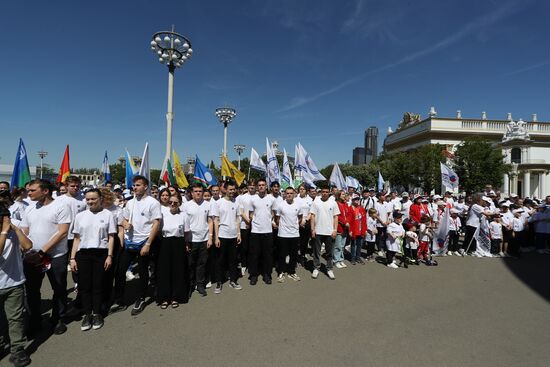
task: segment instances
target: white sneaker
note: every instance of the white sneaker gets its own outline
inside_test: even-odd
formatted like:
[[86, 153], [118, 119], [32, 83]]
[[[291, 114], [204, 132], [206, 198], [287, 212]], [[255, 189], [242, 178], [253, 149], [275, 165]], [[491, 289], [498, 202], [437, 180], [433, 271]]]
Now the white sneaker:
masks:
[[499, 255], [501, 257], [506, 257], [504, 252], [500, 252]]
[[280, 283], [284, 283], [285, 279], [285, 273], [280, 273], [277, 279], [277, 281]]
[[296, 274], [290, 274], [286, 275], [289, 276], [287, 277], [295, 281], [299, 281], [302, 279]]
[[378, 251], [378, 256], [383, 257], [385, 256], [385, 252], [383, 250], [379, 250], [381, 251]]
[[398, 265], [393, 262], [389, 264], [387, 264], [387, 267], [394, 269], [398, 269], [399, 268]]
[[206, 287], [204, 288], [208, 289], [212, 287], [212, 283], [210, 280], [206, 285]]
[[319, 271], [318, 269], [314, 269], [311, 276], [312, 276], [313, 279], [317, 279], [318, 275], [319, 275]]
[[126, 274], [126, 280], [129, 281], [130, 281], [136, 278], [136, 277], [131, 271], [127, 271]]
[[340, 265], [340, 262], [336, 262], [335, 264], [335, 268], [336, 267], [340, 269], [343, 267]]
[[448, 251], [447, 255], [449, 256], [453, 256], [454, 255], [453, 251]]
[[348, 254], [351, 250], [351, 245], [346, 245], [345, 247], [344, 245], [344, 250], [348, 252]]
[[327, 273], [328, 277], [332, 280], [336, 279], [335, 278], [335, 276], [332, 270], [328, 270]]
[[347, 265], [343, 262], [345, 261], [341, 261], [340, 264], [341, 268], [347, 268]]
[[464, 249], [459, 249], [458, 254], [459, 252], [459, 256], [464, 256], [465, 254], [465, 253]]
[[242, 267], [241, 269], [241, 273], [243, 277], [246, 275], [246, 271], [247, 269], [246, 267]]

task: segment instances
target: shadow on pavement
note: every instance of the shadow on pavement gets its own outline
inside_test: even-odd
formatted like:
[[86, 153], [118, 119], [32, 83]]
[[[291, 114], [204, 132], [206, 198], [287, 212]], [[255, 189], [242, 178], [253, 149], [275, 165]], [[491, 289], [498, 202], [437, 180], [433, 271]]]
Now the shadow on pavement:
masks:
[[549, 283], [550, 275], [550, 255], [540, 255], [532, 253], [522, 254], [520, 259], [509, 258], [503, 259], [507, 267], [524, 283], [534, 291], [545, 299], [550, 302], [550, 287]]

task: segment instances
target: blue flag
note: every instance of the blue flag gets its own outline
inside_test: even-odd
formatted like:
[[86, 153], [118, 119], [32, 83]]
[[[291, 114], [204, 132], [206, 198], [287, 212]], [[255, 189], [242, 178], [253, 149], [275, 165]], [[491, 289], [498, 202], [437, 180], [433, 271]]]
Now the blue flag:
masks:
[[126, 160], [125, 165], [126, 169], [125, 170], [126, 176], [125, 183], [126, 181], [126, 186], [128, 189], [132, 188], [133, 184], [132, 179], [133, 181], [133, 176], [137, 174], [138, 172], [138, 168], [137, 168], [133, 159], [130, 155], [128, 151], [126, 149]]
[[11, 183], [11, 187], [24, 187], [26, 183], [31, 181], [31, 177], [28, 163], [26, 150], [23, 142], [20, 137], [19, 147], [17, 152], [12, 175]]
[[103, 171], [104, 179], [105, 182], [111, 181], [111, 177], [109, 163], [108, 158], [107, 151], [105, 151], [102, 170]]
[[198, 155], [196, 155], [195, 164], [194, 179], [198, 180], [207, 186], [210, 185], [218, 185], [218, 182], [216, 178], [212, 172], [200, 161]]

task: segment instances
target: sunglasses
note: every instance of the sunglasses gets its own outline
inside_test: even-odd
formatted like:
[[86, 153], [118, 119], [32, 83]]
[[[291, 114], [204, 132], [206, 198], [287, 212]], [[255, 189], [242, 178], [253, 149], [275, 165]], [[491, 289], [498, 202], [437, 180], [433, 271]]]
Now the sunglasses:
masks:
[[175, 201], [170, 201], [169, 204], [172, 205], [179, 205], [179, 202]]

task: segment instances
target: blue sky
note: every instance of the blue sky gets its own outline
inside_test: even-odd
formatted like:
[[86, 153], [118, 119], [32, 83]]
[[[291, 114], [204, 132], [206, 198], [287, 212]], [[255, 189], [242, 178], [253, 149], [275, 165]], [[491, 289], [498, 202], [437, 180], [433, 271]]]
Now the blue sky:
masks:
[[[218, 160], [223, 144], [223, 128], [214, 115], [215, 108], [229, 104], [239, 113], [229, 130], [228, 147], [240, 143], [257, 150], [265, 152], [265, 136], [276, 140], [290, 152], [299, 140], [321, 168], [329, 163], [350, 161], [353, 147], [363, 145], [363, 131], [370, 125], [378, 126], [382, 140], [389, 125], [395, 127], [406, 110], [426, 116], [430, 106], [435, 106], [440, 116], [454, 116], [458, 108], [464, 117], [477, 117], [486, 110], [489, 118], [504, 118], [508, 112], [528, 120], [536, 112], [540, 120], [549, 121], [550, 48], [547, 22], [550, 6], [548, 1], [477, 0], [447, 1], [336, 1], [326, 0], [236, 1], [35, 1], [3, 1], [0, 6], [0, 29], [5, 38], [0, 65], [0, 163], [13, 164], [19, 137], [24, 138], [31, 164], [38, 164], [37, 151], [43, 149], [49, 152], [46, 162], [57, 168], [60, 164], [65, 145], [70, 143], [72, 167], [99, 167], [106, 149], [112, 162], [127, 148], [134, 155], [141, 155], [146, 140], [151, 146], [151, 165], [160, 169], [164, 155], [166, 127], [167, 70], [148, 49], [152, 34], [176, 25], [176, 31], [191, 39], [195, 56], [175, 73], [174, 146], [181, 158], [198, 154], [202, 161]], [[230, 149], [230, 158], [236, 159], [236, 153]]]

